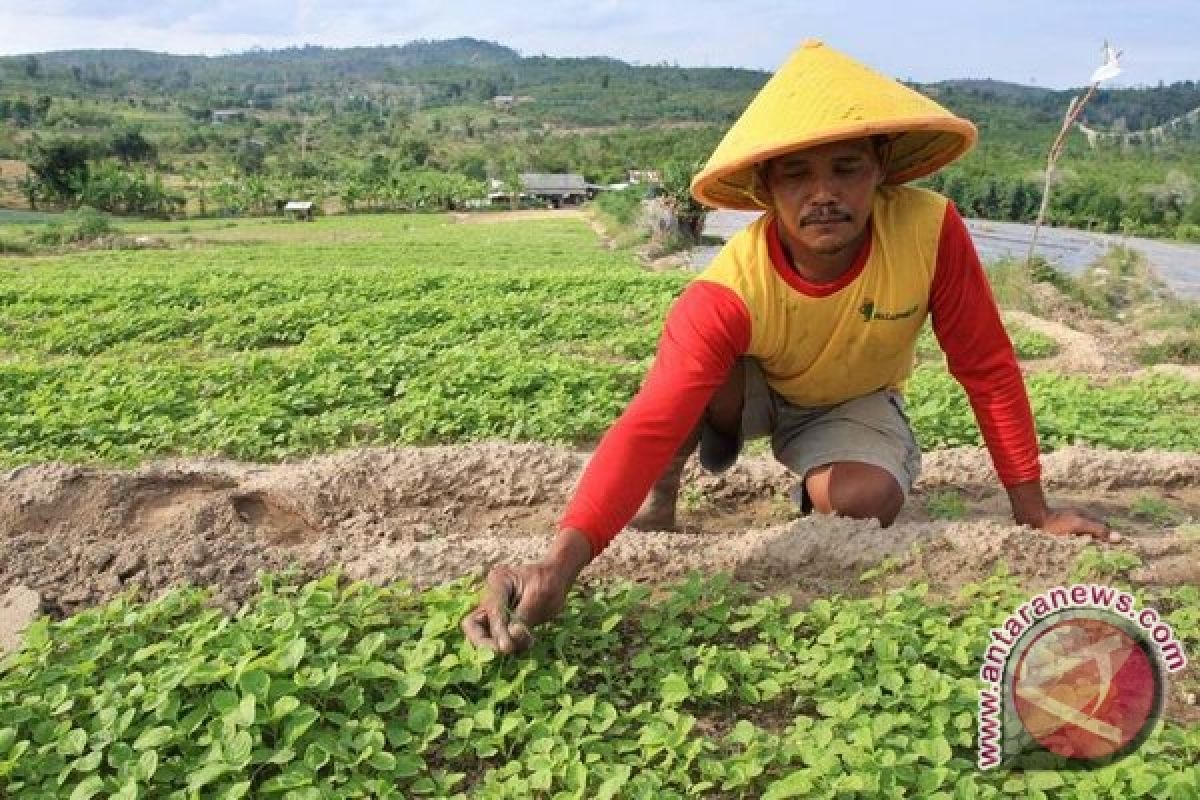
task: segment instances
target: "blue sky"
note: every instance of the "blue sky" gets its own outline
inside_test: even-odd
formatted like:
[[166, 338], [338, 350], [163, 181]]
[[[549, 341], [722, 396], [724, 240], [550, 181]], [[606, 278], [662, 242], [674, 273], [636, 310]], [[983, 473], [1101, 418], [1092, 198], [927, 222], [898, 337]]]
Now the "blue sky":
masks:
[[1107, 37], [1124, 51], [1122, 76], [1108, 85], [1148, 85], [1200, 77], [1200, 3], [1195, 0], [1018, 0], [1012, 2], [919, 0], [833, 0], [788, 2], [699, 0], [511, 0], [403, 1], [375, 0], [157, 0], [0, 0], [0, 54], [83, 48], [133, 48], [172, 52], [208, 54], [311, 43], [332, 46], [399, 44], [412, 40], [473, 36], [506, 44], [527, 55], [607, 55], [642, 64], [666, 62], [692, 66], [740, 66], [772, 70], [803, 39], [814, 36], [893, 76], [920, 81], [986, 77], [1057, 88], [1081, 86], [1100, 61], [1100, 46]]

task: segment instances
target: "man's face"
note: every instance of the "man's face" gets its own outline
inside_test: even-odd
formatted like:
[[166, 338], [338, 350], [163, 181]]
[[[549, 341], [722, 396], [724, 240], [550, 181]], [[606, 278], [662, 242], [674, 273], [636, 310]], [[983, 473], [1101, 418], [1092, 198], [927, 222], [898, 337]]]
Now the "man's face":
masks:
[[820, 255], [835, 255], [858, 243], [868, 221], [875, 189], [882, 183], [883, 172], [875, 149], [870, 139], [854, 139], [817, 146], [778, 157], [768, 162], [764, 168], [763, 177], [783, 233], [788, 242]]

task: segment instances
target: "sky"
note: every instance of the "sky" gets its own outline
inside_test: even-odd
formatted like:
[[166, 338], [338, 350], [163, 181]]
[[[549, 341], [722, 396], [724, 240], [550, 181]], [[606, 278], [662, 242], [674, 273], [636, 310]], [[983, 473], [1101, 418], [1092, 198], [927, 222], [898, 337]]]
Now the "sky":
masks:
[[1106, 86], [1140, 86], [1200, 79], [1200, 51], [1195, 37], [1200, 28], [1200, 3], [1195, 0], [962, 0], [953, 3], [940, 0], [835, 0], [776, 2], [761, 0], [506, 0], [419, 0], [292, 0], [0, 0], [0, 55], [68, 49], [131, 48], [185, 54], [217, 54], [309, 44], [333, 47], [401, 44], [414, 40], [469, 36], [505, 44], [526, 55], [574, 56], [603, 55], [641, 64], [669, 63], [684, 66], [733, 66], [774, 70], [802, 40], [815, 37], [896, 78], [924, 82], [960, 78], [989, 78], [1060, 89], [1082, 86], [1101, 61], [1101, 45], [1108, 38], [1122, 51], [1122, 75]]

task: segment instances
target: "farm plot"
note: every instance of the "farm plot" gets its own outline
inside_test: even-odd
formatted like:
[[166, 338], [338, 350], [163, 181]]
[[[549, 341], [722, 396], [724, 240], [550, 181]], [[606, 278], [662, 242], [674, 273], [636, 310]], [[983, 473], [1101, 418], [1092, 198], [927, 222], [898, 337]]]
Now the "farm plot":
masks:
[[[786, 495], [794, 479], [765, 457], [750, 457], [721, 477], [688, 469], [679, 533], [624, 533], [586, 573], [559, 623], [539, 630], [530, 656], [511, 660], [469, 648], [457, 627], [488, 564], [538, 558], [594, 441], [635, 393], [653, 351], [662, 317], [687, 276], [643, 273], [623, 255], [603, 250], [582, 221], [460, 226], [435, 217], [360, 217], [292, 227], [259, 223], [185, 234], [162, 227], [173, 249], [0, 260], [0, 458], [12, 470], [0, 475], [0, 588], [30, 586], [50, 616], [27, 632], [25, 648], [0, 665], [0, 797], [681, 797], [1193, 798], [1200, 790], [1196, 668], [1172, 677], [1166, 722], [1138, 754], [1101, 771], [979, 773], [974, 767], [976, 676], [988, 631], [1033, 591], [1078, 578], [1126, 585], [1163, 612], [1190, 653], [1200, 646], [1196, 566], [1200, 561], [1200, 386], [1176, 376], [1030, 376], [1051, 496], [1097, 510], [1127, 536], [1121, 546], [1088, 546], [1012, 526], [960, 390], [937, 363], [922, 364], [909, 387], [909, 411], [927, 453], [923, 478], [896, 527], [797, 515]], [[1030, 358], [1052, 349], [1030, 338]]]

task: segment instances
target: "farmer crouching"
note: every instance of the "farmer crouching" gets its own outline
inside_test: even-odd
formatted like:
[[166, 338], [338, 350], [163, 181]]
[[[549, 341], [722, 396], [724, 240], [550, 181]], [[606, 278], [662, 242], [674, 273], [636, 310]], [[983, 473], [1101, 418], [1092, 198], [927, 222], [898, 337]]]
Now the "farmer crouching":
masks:
[[673, 529], [683, 464], [696, 449], [702, 466], [718, 473], [734, 463], [746, 438], [770, 437], [774, 456], [800, 478], [794, 494], [803, 510], [879, 521], [885, 527], [893, 523], [920, 472], [921, 454], [906, 416], [902, 389], [913, 368], [917, 336], [928, 315], [951, 372], [965, 389], [1016, 522], [1050, 534], [1116, 538], [1103, 524], [1079, 511], [1051, 509], [1044, 498], [1037, 437], [1023, 378], [972, 241], [955, 206], [940, 194], [905, 184], [942, 168], [974, 146], [976, 128], [931, 100], [814, 40], [803, 44], [757, 95], [692, 182], [693, 196], [712, 207], [766, 212], [727, 243], [713, 263], [688, 286], [668, 313], [654, 362], [637, 396], [603, 438], [570, 501], [548, 554], [538, 563], [493, 568], [482, 601], [462, 622], [470, 641], [508, 653], [526, 648], [531, 640], [529, 628], [555, 617], [579, 572], [626, 526], [648, 530]]

